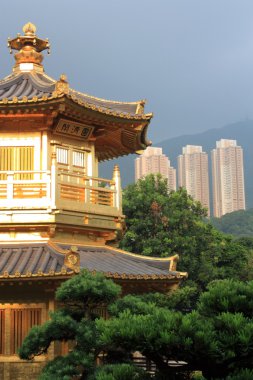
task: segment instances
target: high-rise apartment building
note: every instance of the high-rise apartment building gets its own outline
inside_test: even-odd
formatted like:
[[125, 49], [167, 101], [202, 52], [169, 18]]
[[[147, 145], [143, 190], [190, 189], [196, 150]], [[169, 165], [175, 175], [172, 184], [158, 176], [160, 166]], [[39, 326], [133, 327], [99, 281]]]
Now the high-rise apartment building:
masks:
[[154, 147], [148, 147], [140, 157], [136, 158], [135, 163], [135, 181], [151, 173], [156, 174], [160, 173], [162, 176], [168, 180], [168, 186], [169, 190], [176, 190], [176, 170], [170, 165], [170, 161], [168, 157], [162, 153], [162, 148]]
[[212, 149], [212, 168], [213, 190], [213, 212], [215, 217], [220, 217], [225, 214], [238, 210], [245, 209], [245, 199], [244, 178], [243, 155], [243, 149], [239, 146], [237, 144], [236, 140], [230, 140], [222, 139], [216, 142], [216, 149]]
[[196, 200], [200, 201], [203, 206], [208, 209], [208, 216], [209, 214], [209, 187], [208, 164], [208, 157], [207, 153], [203, 152], [201, 146], [188, 145], [184, 147], [183, 146], [182, 155], [178, 156], [178, 183], [179, 187], [184, 187], [191, 196]]

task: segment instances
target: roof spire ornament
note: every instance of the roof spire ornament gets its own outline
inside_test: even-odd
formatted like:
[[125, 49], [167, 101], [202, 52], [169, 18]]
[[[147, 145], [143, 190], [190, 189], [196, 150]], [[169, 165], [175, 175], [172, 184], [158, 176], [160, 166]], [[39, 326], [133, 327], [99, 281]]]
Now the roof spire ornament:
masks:
[[13, 39], [8, 38], [8, 46], [11, 54], [13, 49], [18, 51], [15, 56], [16, 63], [14, 67], [14, 71], [30, 71], [34, 70], [39, 71], [43, 71], [42, 63], [43, 59], [42, 51], [47, 50], [50, 54], [50, 45], [48, 39], [41, 39], [37, 37], [36, 32], [36, 27], [33, 23], [29, 22], [23, 26], [24, 35], [17, 34], [17, 37]]
[[28, 23], [24, 25], [23, 30], [24, 34], [27, 36], [35, 36], [36, 32], [37, 29], [35, 25], [30, 22], [28, 22]]

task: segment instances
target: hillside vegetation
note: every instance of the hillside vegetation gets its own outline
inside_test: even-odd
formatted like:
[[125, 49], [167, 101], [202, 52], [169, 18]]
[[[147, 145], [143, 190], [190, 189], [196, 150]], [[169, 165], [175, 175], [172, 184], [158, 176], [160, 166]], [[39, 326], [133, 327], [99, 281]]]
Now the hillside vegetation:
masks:
[[219, 230], [225, 233], [234, 235], [239, 237], [246, 236], [253, 237], [253, 209], [251, 209], [246, 211], [244, 210], [233, 212], [225, 215], [221, 218], [212, 218], [211, 221], [214, 226]]

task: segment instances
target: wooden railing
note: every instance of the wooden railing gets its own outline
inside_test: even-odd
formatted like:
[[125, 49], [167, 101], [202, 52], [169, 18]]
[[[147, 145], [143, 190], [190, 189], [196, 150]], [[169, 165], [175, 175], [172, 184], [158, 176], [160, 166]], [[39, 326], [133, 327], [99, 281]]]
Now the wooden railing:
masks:
[[39, 208], [44, 207], [50, 207], [50, 203], [51, 201], [50, 197], [51, 191], [50, 171], [0, 171], [0, 178], [5, 178], [0, 181], [0, 207], [7, 208], [26, 208], [35, 207]]
[[111, 207], [118, 207], [119, 192], [114, 181], [101, 178], [92, 177], [73, 172], [62, 170], [52, 171], [0, 171], [0, 208], [46, 208], [50, 209], [61, 208], [85, 211], [88, 205]]
[[141, 368], [150, 374], [153, 375], [155, 374], [156, 368], [155, 364], [151, 361], [145, 357], [141, 355], [135, 355], [137, 356], [133, 356], [132, 360], [133, 362], [137, 367]]
[[[156, 371], [156, 367], [155, 363], [145, 357], [138, 352], [137, 352], [133, 354], [132, 360], [135, 365], [141, 368], [147, 372], [152, 375], [154, 375]], [[168, 367], [172, 368], [176, 368], [185, 366], [187, 364], [185, 361], [181, 361], [169, 360], [165, 363], [167, 363]]]
[[66, 201], [82, 203], [83, 204], [87, 203], [112, 207], [114, 204], [115, 185], [113, 181], [100, 178], [85, 176], [73, 172], [63, 171], [59, 171], [58, 174], [58, 178], [57, 182], [59, 187], [59, 198]]

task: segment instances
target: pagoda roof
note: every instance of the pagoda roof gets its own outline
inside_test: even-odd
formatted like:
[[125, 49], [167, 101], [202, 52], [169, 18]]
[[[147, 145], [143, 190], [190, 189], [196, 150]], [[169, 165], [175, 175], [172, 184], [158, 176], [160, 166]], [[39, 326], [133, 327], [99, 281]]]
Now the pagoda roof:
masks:
[[[68, 123], [79, 123], [85, 128], [89, 127], [91, 132], [87, 139], [93, 140], [98, 161], [103, 161], [134, 153], [139, 154], [151, 144], [146, 135], [148, 126], [153, 114], [144, 112], [145, 100], [130, 102], [114, 101], [96, 97], [75, 90], [70, 87], [65, 75], [61, 75], [59, 80], [52, 79], [44, 72], [43, 61], [43, 51], [50, 51], [50, 44], [48, 40], [39, 38], [36, 34], [36, 26], [29, 21], [23, 28], [24, 35], [18, 33], [16, 37], [7, 39], [10, 52], [15, 51], [15, 63], [12, 73], [0, 81], [0, 94], [1, 128], [8, 129], [10, 125], [10, 119], [15, 121], [14, 125], [19, 127], [22, 119], [22, 127], [27, 129], [44, 128], [51, 128], [54, 133], [57, 126], [63, 119]], [[83, 136], [76, 136], [72, 134], [71, 138], [83, 139]]]
[[[35, 70], [32, 70], [27, 72], [17, 71], [6, 77], [0, 81], [0, 104], [14, 104], [19, 103], [26, 104], [43, 101], [48, 101], [65, 96], [74, 102], [86, 108], [106, 114], [128, 119], [146, 120], [150, 120], [153, 114], [144, 114], [143, 112], [144, 100], [133, 102], [127, 102], [113, 101], [95, 97], [69, 88], [68, 84], [63, 78], [58, 81], [51, 78], [43, 72], [39, 72]], [[61, 84], [63, 84], [63, 89], [61, 89]]]
[[20, 73], [14, 73], [8, 76], [0, 81], [0, 101], [3, 102], [3, 100], [12, 101], [16, 99], [19, 101], [24, 102], [31, 100], [35, 97], [39, 99], [43, 97], [51, 97], [55, 87], [55, 81], [44, 74], [34, 72], [26, 73], [18, 72]]
[[[91, 272], [100, 272], [104, 273], [106, 277], [117, 279], [156, 280], [179, 280], [184, 278], [187, 274], [173, 270], [172, 269], [175, 257], [162, 259], [137, 255], [108, 246], [100, 246], [82, 245], [77, 247], [78, 254], [80, 258], [80, 269], [86, 269]], [[66, 253], [71, 251], [71, 246], [64, 244], [54, 244], [50, 243], [34, 243], [4, 244], [0, 245], [0, 279], [40, 278], [70, 276], [78, 271], [69, 268], [65, 261]]]

